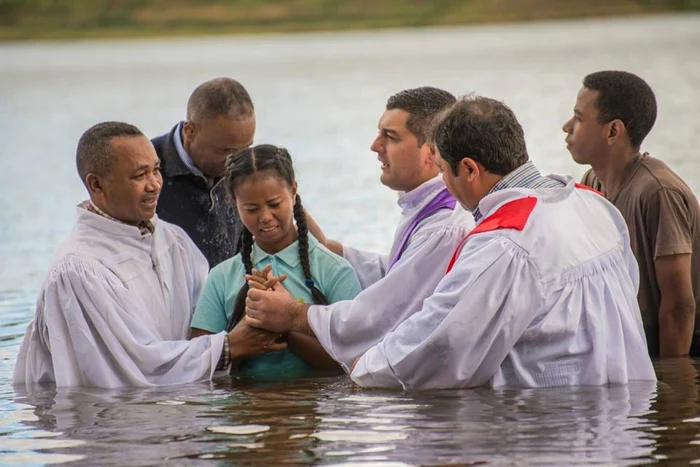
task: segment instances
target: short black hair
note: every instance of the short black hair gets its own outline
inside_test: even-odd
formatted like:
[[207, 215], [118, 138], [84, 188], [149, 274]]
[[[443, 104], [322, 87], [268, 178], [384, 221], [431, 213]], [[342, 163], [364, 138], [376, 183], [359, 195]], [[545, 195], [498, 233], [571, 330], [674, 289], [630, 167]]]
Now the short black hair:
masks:
[[219, 116], [224, 116], [233, 120], [242, 120], [254, 115], [254, 108], [251, 98], [242, 84], [232, 78], [220, 77], [202, 83], [192, 92], [187, 105], [187, 119], [191, 121], [203, 121], [213, 119]]
[[453, 173], [457, 174], [460, 161], [467, 156], [480, 164], [491, 174], [506, 175], [522, 165], [529, 160], [523, 130], [511, 109], [502, 102], [482, 96], [466, 96], [458, 100], [455, 104], [440, 115], [433, 129], [432, 138], [442, 158], [449, 163]]
[[448, 106], [455, 103], [456, 99], [454, 95], [444, 90], [433, 87], [426, 86], [415, 88], [402, 91], [390, 97], [387, 101], [386, 106], [386, 110], [400, 109], [405, 111], [410, 114], [406, 124], [407, 128], [418, 140], [419, 146], [423, 145], [428, 138], [431, 126], [436, 116]]
[[596, 104], [599, 112], [598, 122], [602, 124], [618, 119], [624, 123], [632, 146], [635, 150], [639, 149], [643, 141], [654, 125], [657, 115], [657, 104], [655, 96], [651, 88], [643, 79], [636, 75], [625, 71], [599, 71], [586, 76], [583, 81], [583, 87], [599, 93]]
[[122, 122], [108, 121], [94, 125], [84, 132], [79, 141], [76, 152], [76, 162], [78, 173], [82, 181], [86, 184], [86, 175], [93, 173], [104, 176], [110, 171], [114, 160], [114, 150], [112, 146], [112, 139], [119, 137], [128, 137], [145, 136], [135, 125]]

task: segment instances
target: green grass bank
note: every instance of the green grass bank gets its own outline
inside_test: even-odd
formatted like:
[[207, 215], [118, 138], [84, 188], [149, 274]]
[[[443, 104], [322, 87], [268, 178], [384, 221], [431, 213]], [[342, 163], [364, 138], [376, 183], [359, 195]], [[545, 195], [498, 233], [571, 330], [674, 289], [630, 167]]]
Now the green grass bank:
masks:
[[700, 11], [700, 0], [460, 0], [360, 0], [0, 0], [0, 40], [73, 39], [166, 36], [222, 35], [278, 32], [339, 30], [434, 26], [627, 15], [638, 15], [667, 12]]

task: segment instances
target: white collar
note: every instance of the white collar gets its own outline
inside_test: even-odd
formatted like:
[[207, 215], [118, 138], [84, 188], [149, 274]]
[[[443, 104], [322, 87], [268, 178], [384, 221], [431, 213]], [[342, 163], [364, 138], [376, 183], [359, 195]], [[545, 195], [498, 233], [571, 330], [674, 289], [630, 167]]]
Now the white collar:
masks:
[[496, 191], [482, 198], [478, 205], [479, 210], [484, 214], [481, 220], [487, 217], [500, 206], [511, 200], [528, 196], [534, 196], [545, 202], [557, 201], [570, 195], [575, 187], [575, 181], [571, 176], [553, 175], [547, 176], [567, 184], [559, 188], [508, 188]]
[[[146, 237], [150, 237], [151, 233], [143, 236], [138, 226], [127, 224], [120, 221], [111, 219], [90, 211], [79, 204], [77, 210], [77, 220], [78, 224], [84, 224], [101, 231], [120, 236], [135, 238], [139, 240]], [[149, 221], [151, 221], [155, 228], [154, 234], [159, 228], [157, 214]]]
[[399, 192], [398, 203], [404, 213], [408, 211], [423, 207], [428, 202], [433, 199], [434, 196], [445, 188], [445, 184], [442, 178], [442, 174], [435, 177], [425, 182], [416, 188], [408, 192]]

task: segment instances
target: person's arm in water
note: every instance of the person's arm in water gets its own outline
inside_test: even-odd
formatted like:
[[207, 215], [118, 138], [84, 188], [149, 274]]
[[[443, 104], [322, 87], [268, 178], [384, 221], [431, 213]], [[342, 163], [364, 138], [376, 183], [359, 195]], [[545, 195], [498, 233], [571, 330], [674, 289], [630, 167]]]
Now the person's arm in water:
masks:
[[320, 227], [311, 215], [305, 210], [309, 232], [322, 244], [328, 249], [339, 256], [343, 256], [343, 245], [337, 241], [327, 238], [324, 233]]
[[695, 326], [695, 298], [693, 293], [691, 269], [691, 254], [680, 254], [658, 257], [654, 262], [656, 275], [661, 297], [658, 319], [659, 323], [659, 350], [661, 358], [670, 358], [688, 355]]
[[297, 332], [288, 332], [286, 335], [286, 341], [290, 349], [309, 364], [317, 368], [332, 370], [341, 370], [340, 364], [330, 357], [315, 337]]
[[[235, 365], [243, 359], [261, 355], [275, 351], [283, 350], [287, 348], [287, 342], [277, 342], [280, 333], [274, 333], [259, 329], [253, 328], [246, 323], [245, 320], [241, 320], [227, 335], [229, 346], [229, 351], [231, 362]], [[192, 327], [189, 337], [190, 340], [203, 335], [215, 334], [209, 331]]]

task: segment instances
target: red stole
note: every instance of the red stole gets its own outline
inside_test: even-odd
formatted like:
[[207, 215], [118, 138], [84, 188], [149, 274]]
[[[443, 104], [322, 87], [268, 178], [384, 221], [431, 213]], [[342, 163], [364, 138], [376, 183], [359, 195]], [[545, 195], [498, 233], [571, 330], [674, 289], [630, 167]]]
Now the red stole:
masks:
[[507, 202], [500, 207], [492, 214], [487, 217], [468, 234], [460, 243], [457, 247], [447, 267], [446, 273], [449, 273], [457, 259], [466, 241], [474, 234], [492, 231], [502, 229], [515, 229], [521, 231], [523, 230], [537, 202], [537, 198], [529, 196]]
[[[457, 247], [447, 267], [446, 273], [450, 272], [454, 265], [464, 245], [470, 236], [474, 234], [504, 229], [514, 229], [519, 231], [523, 230], [537, 202], [537, 198], [531, 196], [510, 201], [504, 204], [500, 207], [492, 214], [486, 218], [467, 235], [460, 243]], [[602, 196], [602, 193], [586, 185], [575, 183], [575, 188], [590, 191]]]

